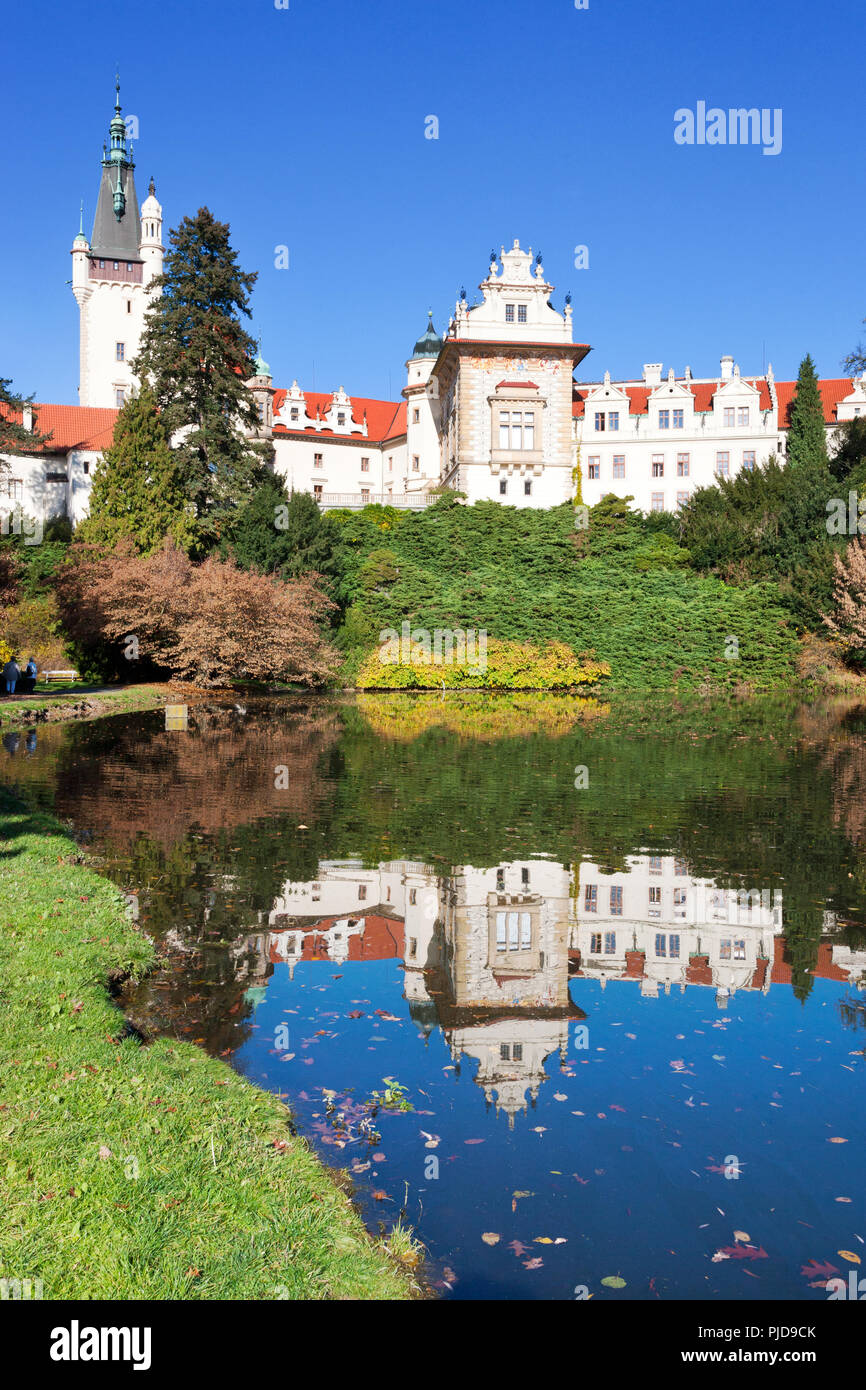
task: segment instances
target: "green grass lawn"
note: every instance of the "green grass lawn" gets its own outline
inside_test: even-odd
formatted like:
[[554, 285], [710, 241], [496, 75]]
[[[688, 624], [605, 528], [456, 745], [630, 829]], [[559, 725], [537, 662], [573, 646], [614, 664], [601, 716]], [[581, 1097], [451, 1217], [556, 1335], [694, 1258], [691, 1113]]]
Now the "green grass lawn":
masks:
[[24, 809], [0, 790], [0, 1006], [4, 1020], [0, 1045], [0, 1187], [4, 1213], [0, 1238], [0, 1278], [41, 1279], [45, 1299], [402, 1299], [418, 1291], [411, 1269], [418, 1250], [399, 1228], [386, 1242], [371, 1239], [342, 1189], [303, 1141], [290, 1133], [286, 1106], [195, 1046], [163, 1039], [146, 1046], [124, 1034], [124, 1018], [110, 998], [107, 982], [113, 975], [140, 975], [152, 963], [152, 947], [128, 919], [118, 889], [89, 869], [55, 820]]

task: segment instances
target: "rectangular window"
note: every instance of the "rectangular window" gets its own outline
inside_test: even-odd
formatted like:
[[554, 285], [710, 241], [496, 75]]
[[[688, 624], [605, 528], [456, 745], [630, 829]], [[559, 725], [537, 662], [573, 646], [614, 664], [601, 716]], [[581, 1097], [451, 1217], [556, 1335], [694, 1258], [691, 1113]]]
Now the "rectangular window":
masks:
[[530, 496], [532, 491], [532, 484], [531, 480], [524, 480], [524, 496]]
[[652, 460], [651, 467], [652, 477], [664, 477], [664, 455], [657, 454], [652, 456]]
[[115, 404], [116, 408], [121, 408], [125, 402], [125, 393], [123, 389], [116, 389], [115, 394]]
[[715, 471], [717, 476], [726, 478], [729, 474], [729, 452], [725, 451], [717, 451], [716, 456], [716, 464]]
[[655, 492], [651, 494], [651, 510], [657, 512], [661, 512], [665, 510], [664, 503], [664, 494]]
[[619, 412], [608, 412], [608, 428], [612, 431], [618, 431], [619, 427]]
[[412, 888], [409, 892], [409, 901], [410, 905], [415, 905], [417, 900], [417, 888]]
[[657, 958], [666, 958], [666, 936], [662, 933], [657, 933], [655, 939], [655, 953]]
[[132, 311], [132, 302], [128, 300], [126, 302], [126, 310], [129, 315]]
[[735, 939], [734, 944], [734, 960], [742, 961], [746, 959], [746, 944], [745, 940]]
[[297, 407], [292, 407], [290, 414], [291, 421], [298, 421], [299, 417], [299, 411]]
[[603, 412], [595, 412], [595, 429], [600, 432], [604, 432], [605, 426], [605, 416]]
[[508, 942], [509, 950], [516, 950], [518, 947], [519, 915], [517, 911], [511, 911], [507, 913], [508, 925]]
[[360, 464], [360, 472], [369, 472], [369, 463], [370, 465], [369, 457], [361, 457]]
[[625, 475], [625, 456], [613, 456], [613, 477], [616, 479], [624, 479]]
[[320, 484], [313, 484], [313, 493], [314, 499], [319, 500], [322, 498], [323, 492], [323, 486]]
[[680, 508], [684, 506], [688, 503], [690, 494], [686, 491], [678, 491], [676, 495], [677, 501], [677, 507]]
[[670, 959], [678, 959], [680, 954], [680, 938], [679, 934], [670, 934], [668, 940], [668, 951]]
[[323, 455], [320, 453], [314, 453], [314, 457], [313, 462], [314, 464], [314, 468], [323, 468]]
[[623, 909], [623, 891], [621, 886], [612, 886], [610, 889], [610, 915], [622, 915]]
[[589, 480], [596, 480], [600, 479], [600, 459], [597, 455], [588, 459], [587, 475]]
[[615, 954], [616, 948], [616, 933], [611, 931], [604, 934], [604, 953], [610, 955]]
[[264, 402], [259, 401], [255, 403], [259, 422], [263, 424], [265, 419], [265, 409]]
[[500, 1044], [500, 1060], [511, 1060], [511, 1050], [509, 1044]]
[[723, 410], [723, 426], [733, 428], [735, 424], [735, 407], [725, 407]]
[[116, 361], [121, 362], [125, 361], [125, 343], [121, 342], [116, 342]]
[[410, 953], [410, 958], [415, 958], [417, 954], [417, 938], [410, 938], [409, 946], [410, 948], [409, 955]]
[[670, 426], [670, 412], [666, 408], [659, 411], [658, 423], [659, 429], [668, 429]]
[[504, 872], [504, 868], [497, 868], [496, 875], [496, 886], [498, 892], [503, 892], [505, 887]]
[[363, 503], [368, 503], [370, 499], [370, 488], [361, 488], [361, 499]]
[[412, 471], [416, 472], [420, 471], [420, 456], [417, 455], [413, 455], [412, 462]]
[[338, 426], [345, 426], [345, 412], [338, 412], [337, 420]]
[[602, 951], [602, 934], [599, 932], [592, 932], [590, 939], [590, 955], [599, 955]]
[[719, 954], [720, 960], [730, 960], [732, 952], [732, 941], [729, 939], [723, 939], [720, 941]]
[[585, 885], [584, 908], [586, 912], [597, 912], [597, 885]]
[[413, 411], [413, 423], [420, 423], [420, 410], [416, 408]]
[[682, 477], [688, 477], [690, 473], [690, 457], [689, 453], [677, 453], [677, 476]]
[[519, 451], [523, 446], [523, 440], [522, 436], [523, 430], [523, 417], [521, 411], [511, 411], [511, 449]]
[[674, 871], [677, 876], [684, 876], [688, 874], [688, 865], [685, 859], [678, 857], [674, 861]]
[[523, 323], [527, 322], [527, 305], [518, 305], [518, 322]]
[[505, 314], [506, 322], [513, 323], [515, 318], [515, 306], [511, 304], [506, 305]]
[[520, 917], [521, 941], [521, 949], [528, 950], [531, 945], [531, 914], [528, 912], [521, 912]]
[[749, 407], [739, 407], [738, 410], [737, 422], [739, 427], [748, 427], [750, 422], [750, 412]]
[[687, 900], [687, 890], [684, 888], [675, 888], [673, 894], [673, 899], [674, 907], [685, 907]]
[[509, 412], [505, 411], [500, 411], [499, 416], [499, 449], [508, 451], [510, 443], [510, 432], [509, 428], [510, 416]]
[[507, 482], [504, 478], [499, 481], [499, 492], [501, 496], [507, 495]]
[[756, 458], [755, 451], [743, 451], [742, 466], [745, 471], [753, 471], [755, 467], [755, 462]]
[[662, 856], [652, 855], [649, 858], [649, 872], [653, 874], [661, 874], [663, 866], [662, 863]]
[[662, 890], [661, 886], [650, 886], [648, 890], [648, 900], [651, 905], [660, 905], [662, 901]]
[[388, 467], [389, 471], [393, 471], [393, 456], [389, 456], [388, 461]]
[[514, 1043], [512, 1047], [512, 1061], [522, 1061], [523, 1057], [523, 1044]]
[[524, 413], [524, 449], [529, 450], [534, 450], [534, 412], [528, 411]]
[[506, 946], [506, 916], [505, 912], [497, 912], [496, 917], [496, 942], [497, 950], [505, 950]]
[[0, 479], [0, 495], [5, 496], [12, 500], [23, 501], [23, 481], [18, 479]]
[[684, 429], [684, 411], [681, 409], [676, 409], [672, 411], [673, 417], [673, 429]]

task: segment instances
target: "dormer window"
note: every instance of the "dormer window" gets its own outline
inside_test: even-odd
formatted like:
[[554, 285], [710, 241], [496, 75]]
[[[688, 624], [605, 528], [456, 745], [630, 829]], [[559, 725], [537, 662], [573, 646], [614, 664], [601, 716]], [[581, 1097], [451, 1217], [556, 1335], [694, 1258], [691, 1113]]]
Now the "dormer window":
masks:
[[337, 422], [339, 426], [345, 426], [345, 412], [340, 411], [342, 412], [338, 412], [337, 418]]
[[298, 407], [291, 407], [290, 417], [292, 421], [298, 421], [299, 417], [299, 412]]

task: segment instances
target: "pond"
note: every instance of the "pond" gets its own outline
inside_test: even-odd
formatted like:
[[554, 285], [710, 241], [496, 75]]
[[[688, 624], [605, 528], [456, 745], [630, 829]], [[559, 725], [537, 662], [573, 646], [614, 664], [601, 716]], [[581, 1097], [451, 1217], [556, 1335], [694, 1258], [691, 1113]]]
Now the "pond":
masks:
[[448, 1299], [828, 1299], [827, 1281], [866, 1263], [864, 1055], [866, 1051], [866, 711], [848, 704], [801, 707], [789, 700], [680, 705], [665, 699], [606, 707], [565, 697], [392, 696], [196, 703], [179, 721], [160, 711], [3, 737], [0, 777], [69, 823], [106, 873], [130, 894], [130, 909], [163, 950], [161, 966], [122, 1003], [139, 1029], [195, 1041], [291, 1104], [297, 1126], [326, 1162], [348, 1170], [362, 1215], [373, 1230], [405, 1220], [429, 1249], [431, 1282]]

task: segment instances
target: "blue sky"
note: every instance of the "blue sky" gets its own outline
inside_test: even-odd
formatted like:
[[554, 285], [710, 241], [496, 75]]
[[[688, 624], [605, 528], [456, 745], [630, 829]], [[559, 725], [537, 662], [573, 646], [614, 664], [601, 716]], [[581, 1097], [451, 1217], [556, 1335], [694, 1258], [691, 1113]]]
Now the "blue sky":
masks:
[[[77, 309], [67, 283], [81, 197], [89, 235], [118, 63], [124, 112], [139, 117], [136, 172], [140, 197], [152, 172], [169, 227], [204, 203], [229, 224], [243, 267], [260, 273], [253, 299], [254, 325], [277, 384], [394, 397], [404, 383], [404, 363], [431, 307], [440, 331], [463, 284], [472, 300], [492, 249], [515, 238], [541, 252], [556, 304], [573, 291], [575, 338], [594, 347], [579, 375], [636, 376], [648, 360], [710, 376], [723, 353], [732, 353], [746, 374], [771, 361], [778, 379], [793, 376], [801, 355], [811, 350], [822, 376], [839, 375], [866, 313], [862, 266], [866, 200], [862, 146], [862, 11], [859, 0], [690, 1], [591, 0], [583, 11], [570, 0], [438, 0], [435, 5], [392, 0], [292, 0], [285, 11], [269, 0], [194, 0], [148, 8], [127, 0], [92, 0], [84, 7], [51, 1], [10, 9], [0, 111], [5, 139], [1, 374], [41, 400], [77, 401]], [[675, 110], [704, 101], [708, 106], [783, 109], [783, 144], [776, 157], [755, 146], [678, 146], [673, 139]], [[289, 247], [290, 269], [275, 269], [275, 247]], [[438, 116], [439, 140], [425, 139], [425, 117]], [[589, 269], [573, 266], [577, 245], [589, 247]]]

